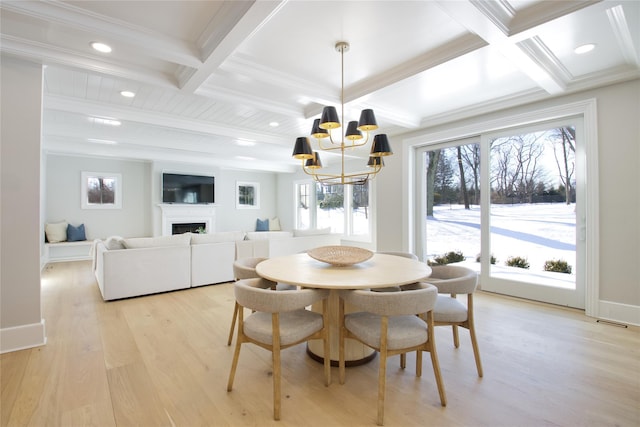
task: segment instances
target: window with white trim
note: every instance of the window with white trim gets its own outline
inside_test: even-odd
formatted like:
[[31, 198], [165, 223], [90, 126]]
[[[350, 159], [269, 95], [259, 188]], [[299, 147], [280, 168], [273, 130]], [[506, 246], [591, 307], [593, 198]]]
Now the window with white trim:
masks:
[[372, 224], [370, 215], [372, 211], [371, 204], [370, 181], [363, 185], [324, 185], [308, 180], [295, 182], [296, 223], [297, 229], [309, 229], [330, 227], [332, 233], [340, 233], [345, 236], [365, 240], [370, 238]]

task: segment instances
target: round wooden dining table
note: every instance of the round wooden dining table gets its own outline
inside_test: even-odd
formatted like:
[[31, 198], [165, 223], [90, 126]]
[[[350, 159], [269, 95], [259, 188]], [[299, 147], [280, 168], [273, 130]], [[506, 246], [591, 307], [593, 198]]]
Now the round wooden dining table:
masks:
[[[255, 271], [262, 277], [277, 282], [291, 284], [303, 287], [329, 289], [330, 343], [330, 357], [333, 365], [337, 366], [339, 346], [339, 310], [338, 291], [348, 289], [388, 288], [417, 282], [427, 278], [431, 273], [431, 269], [426, 263], [399, 256], [384, 254], [375, 254], [369, 259], [363, 262], [347, 266], [337, 266], [313, 259], [305, 253], [275, 257], [258, 263]], [[368, 362], [376, 356], [374, 350], [354, 340], [348, 340], [345, 344], [345, 355], [347, 367]], [[314, 360], [322, 361], [324, 357], [322, 340], [313, 340], [308, 343], [307, 351]], [[345, 312], [353, 311], [351, 307], [345, 305]], [[314, 310], [320, 311], [320, 307], [313, 307]]]

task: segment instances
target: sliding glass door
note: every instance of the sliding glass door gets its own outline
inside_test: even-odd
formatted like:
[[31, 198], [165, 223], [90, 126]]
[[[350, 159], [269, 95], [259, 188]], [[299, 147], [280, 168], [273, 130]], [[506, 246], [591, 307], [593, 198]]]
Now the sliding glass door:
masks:
[[584, 227], [583, 178], [584, 171], [583, 150], [580, 145], [582, 134], [582, 120], [576, 118], [568, 120], [480, 135], [474, 138], [431, 145], [419, 150], [420, 171], [416, 187], [421, 195], [419, 213], [425, 219], [419, 245], [424, 259], [437, 263], [460, 263], [479, 271], [482, 290], [584, 309], [584, 239], [577, 231]]

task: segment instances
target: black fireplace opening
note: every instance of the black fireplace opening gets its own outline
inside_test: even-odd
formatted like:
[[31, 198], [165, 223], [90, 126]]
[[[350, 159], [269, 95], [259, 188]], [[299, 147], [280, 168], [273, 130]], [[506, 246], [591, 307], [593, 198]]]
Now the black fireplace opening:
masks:
[[172, 235], [181, 234], [188, 232], [196, 233], [201, 231], [206, 230], [206, 223], [202, 222], [195, 223], [172, 223]]

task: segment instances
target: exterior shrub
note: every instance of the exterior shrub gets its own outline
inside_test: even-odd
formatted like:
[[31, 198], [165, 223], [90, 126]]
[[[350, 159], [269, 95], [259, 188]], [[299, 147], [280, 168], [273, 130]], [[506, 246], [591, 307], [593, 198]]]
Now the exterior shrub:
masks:
[[428, 262], [429, 265], [444, 265], [452, 263], [464, 261], [465, 257], [461, 251], [451, 251], [441, 256], [434, 257], [433, 261]]
[[[490, 264], [495, 265], [497, 261], [497, 260], [493, 254], [491, 254], [490, 263]], [[478, 254], [476, 258], [476, 262], [481, 262], [481, 254]]]
[[508, 266], [526, 269], [529, 269], [530, 266], [526, 258], [525, 258], [517, 256], [515, 257], [509, 257], [506, 262], [507, 267]]
[[544, 268], [545, 271], [564, 273], [571, 274], [573, 268], [565, 261], [560, 259], [558, 260], [551, 260], [545, 261]]

